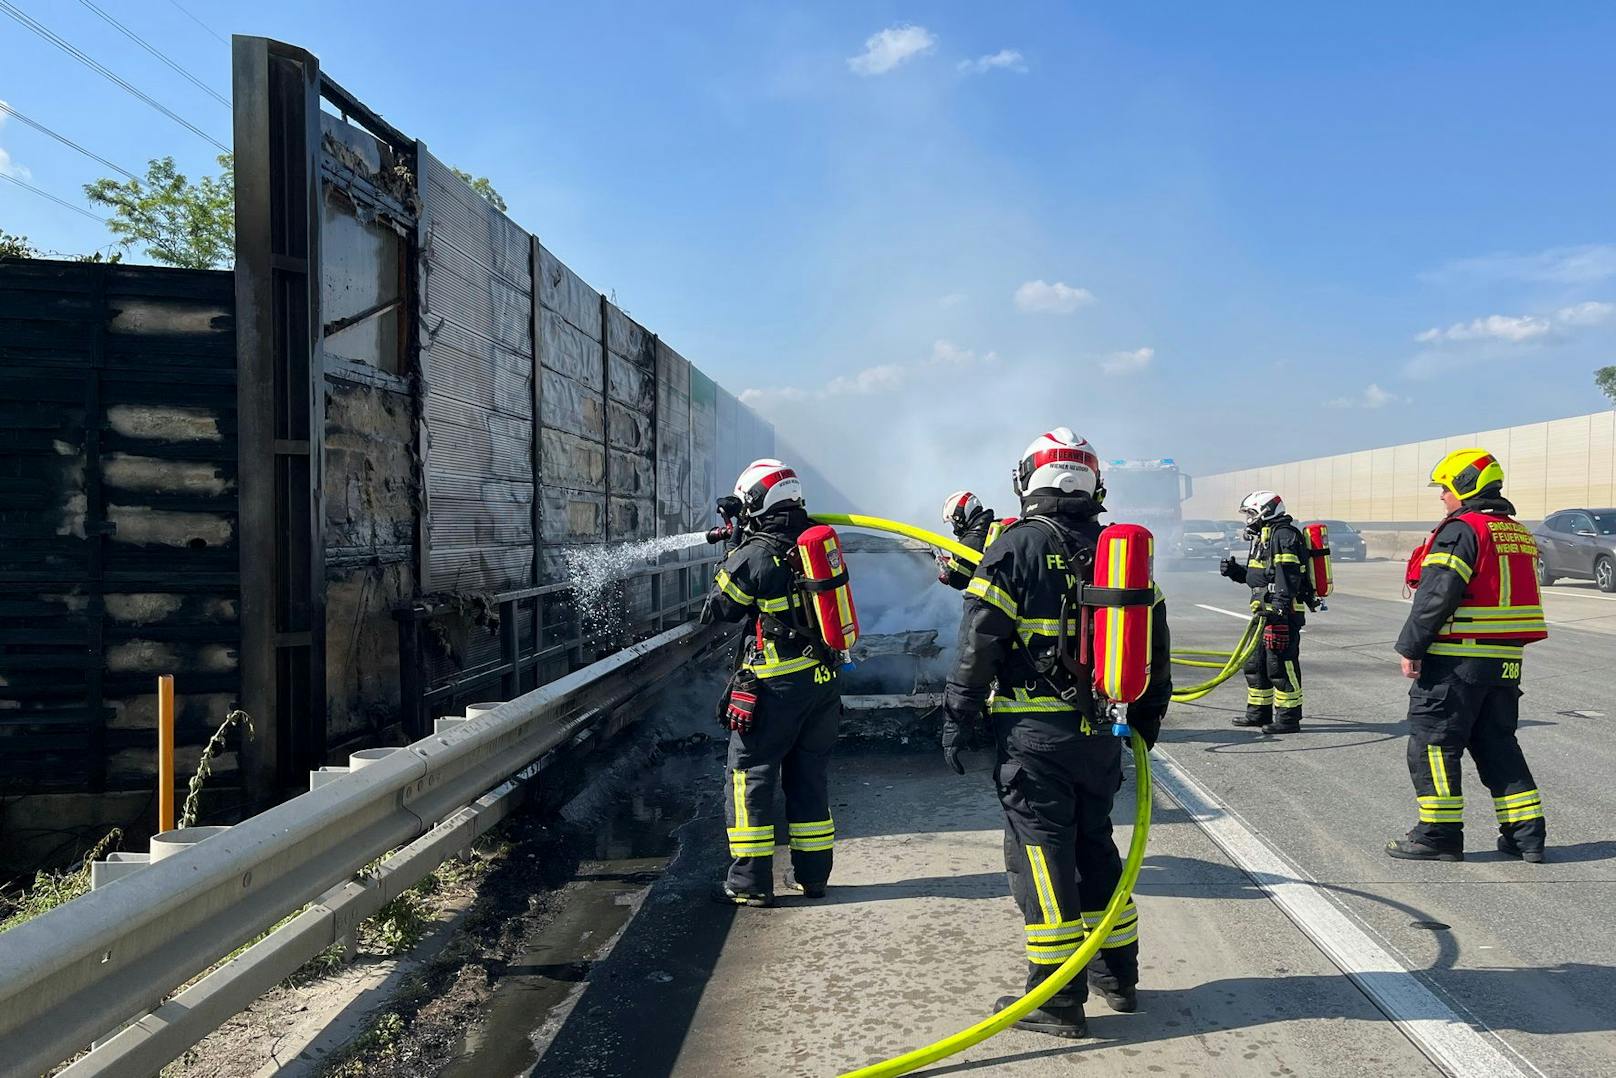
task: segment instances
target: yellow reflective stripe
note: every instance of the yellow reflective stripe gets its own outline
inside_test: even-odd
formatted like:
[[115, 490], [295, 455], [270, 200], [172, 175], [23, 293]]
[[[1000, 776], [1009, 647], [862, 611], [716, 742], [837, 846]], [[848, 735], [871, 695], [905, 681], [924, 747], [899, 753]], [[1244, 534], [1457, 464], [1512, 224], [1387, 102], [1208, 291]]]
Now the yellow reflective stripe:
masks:
[[1499, 572], [1499, 605], [1505, 607], [1509, 606], [1512, 594], [1512, 580], [1511, 559], [1506, 556], [1499, 556], [1498, 560]]
[[1449, 632], [1467, 637], [1512, 636], [1546, 629], [1546, 621], [1541, 618], [1529, 618], [1516, 621], [1492, 621], [1472, 623], [1450, 623]]
[[1005, 592], [982, 577], [973, 577], [965, 589], [967, 593], [981, 599], [1003, 612], [1012, 619], [1018, 618], [1018, 610], [1016, 602]]
[[1428, 763], [1437, 795], [1444, 797], [1452, 796], [1445, 760], [1438, 746], [1430, 744], [1427, 748]]
[[1422, 808], [1418, 814], [1418, 822], [1435, 824], [1450, 823], [1462, 824], [1465, 820], [1462, 810], [1447, 811], [1429, 810]]
[[731, 856], [736, 858], [751, 857], [773, 857], [775, 846], [771, 841], [764, 843], [731, 843], [729, 847]]
[[745, 801], [745, 770], [735, 768], [732, 772], [732, 791], [736, 829], [743, 830], [749, 827], [749, 817]]
[[1248, 703], [1252, 704], [1263, 705], [1271, 704], [1275, 697], [1275, 692], [1272, 688], [1266, 689], [1248, 688]]
[[802, 671], [820, 665], [819, 661], [812, 656], [803, 656], [798, 658], [768, 662], [747, 664], [747, 668], [761, 678], [772, 678]]
[[1541, 805], [1534, 805], [1528, 807], [1516, 809], [1495, 809], [1496, 817], [1500, 823], [1515, 823], [1544, 818], [1544, 812]]
[[[1054, 637], [1059, 635], [1060, 618], [1040, 619], [1018, 618], [1016, 627], [1025, 635], [1038, 635]], [[1078, 620], [1069, 618], [1067, 621], [1069, 633], [1078, 631], [1079, 624]]]
[[1482, 644], [1474, 641], [1460, 640], [1458, 641], [1438, 641], [1430, 646], [1427, 653], [1431, 655], [1466, 658], [1481, 658], [1520, 659], [1523, 651], [1523, 646], [1518, 644]]
[[990, 701], [989, 710], [991, 714], [1056, 712], [1074, 712], [1074, 708], [1055, 697], [1046, 697], [1008, 698], [1001, 696], [996, 696]]
[[796, 594], [772, 599], [758, 599], [757, 605], [761, 611], [773, 613], [784, 612], [794, 607], [802, 607], [801, 599]]
[[1279, 553], [1274, 555], [1273, 562], [1275, 565], [1284, 564], [1295, 564], [1300, 565], [1301, 561], [1300, 556], [1286, 553]]
[[794, 837], [790, 839], [790, 848], [795, 851], [802, 852], [820, 852], [834, 849], [834, 836], [824, 836], [823, 837], [807, 838]]
[[1062, 921], [1061, 913], [1042, 846], [1026, 845], [1029, 865], [1034, 881], [1040, 907], [1045, 923], [1054, 924]]
[[1533, 789], [1519, 793], [1493, 798], [1495, 805], [1514, 805], [1526, 802], [1539, 801], [1541, 797], [1540, 790]]
[[[1124, 649], [1121, 642], [1124, 631], [1124, 608], [1112, 606], [1105, 608], [1107, 635], [1110, 644], [1101, 689], [1103, 694], [1109, 699], [1119, 699], [1122, 695], [1122, 656]], [[1121, 588], [1125, 581], [1125, 557], [1127, 549], [1126, 540], [1114, 537], [1109, 543], [1107, 587]], [[1145, 647], [1145, 654], [1149, 656], [1149, 643]]]
[[1433, 552], [1426, 555], [1422, 562], [1422, 568], [1431, 567], [1447, 568], [1460, 576], [1462, 580], [1468, 583], [1472, 579], [1473, 569], [1469, 564], [1457, 556], [1444, 552]]
[[1463, 795], [1418, 795], [1419, 818], [1422, 823], [1463, 823], [1464, 800]]
[[1507, 620], [1536, 617], [1545, 614], [1542, 606], [1524, 606], [1475, 607], [1464, 606], [1455, 611], [1452, 620], [1458, 622]]
[[1518, 823], [1543, 818], [1544, 814], [1540, 791], [1534, 789], [1515, 794], [1494, 798], [1495, 812], [1499, 823]]
[[1293, 660], [1286, 660], [1284, 664], [1288, 678], [1294, 688], [1300, 693], [1301, 681], [1298, 669], [1297, 669]]
[[1025, 933], [1028, 941], [1046, 943], [1080, 940], [1087, 934], [1087, 926], [1084, 919], [1064, 921], [1056, 924], [1030, 924], [1025, 926]]
[[1300, 691], [1290, 692], [1276, 689], [1274, 693], [1274, 706], [1284, 709], [1299, 708], [1304, 704], [1304, 694]]
[[719, 569], [715, 577], [715, 583], [722, 593], [739, 604], [749, 606], [754, 604], [754, 598], [737, 585], [730, 574], [725, 569]]
[[814, 835], [824, 832], [830, 832], [834, 830], [834, 819], [827, 819], [819, 821], [788, 823], [789, 834], [803, 836]]
[[1033, 964], [1054, 966], [1063, 964], [1066, 960], [1076, 953], [1081, 944], [1080, 942], [1045, 947], [1041, 945], [1027, 944], [1027, 959]]

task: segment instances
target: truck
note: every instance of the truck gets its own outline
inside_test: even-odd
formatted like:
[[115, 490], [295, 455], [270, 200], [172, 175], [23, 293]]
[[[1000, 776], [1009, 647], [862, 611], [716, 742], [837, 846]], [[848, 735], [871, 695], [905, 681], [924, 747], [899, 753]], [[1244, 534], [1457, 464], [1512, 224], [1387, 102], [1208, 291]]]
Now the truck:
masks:
[[1183, 559], [1197, 553], [1187, 549], [1183, 526], [1182, 503], [1193, 495], [1193, 478], [1181, 471], [1173, 458], [1152, 459], [1117, 459], [1106, 461], [1102, 471], [1102, 479], [1107, 491], [1105, 501], [1111, 521], [1123, 521], [1141, 524], [1150, 529], [1155, 537], [1158, 559]]

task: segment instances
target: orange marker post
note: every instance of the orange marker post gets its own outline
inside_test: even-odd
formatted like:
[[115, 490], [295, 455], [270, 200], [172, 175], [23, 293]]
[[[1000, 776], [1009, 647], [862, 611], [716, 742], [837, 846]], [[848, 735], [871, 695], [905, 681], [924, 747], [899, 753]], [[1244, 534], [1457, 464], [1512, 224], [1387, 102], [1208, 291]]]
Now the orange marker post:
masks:
[[158, 810], [160, 831], [170, 831], [176, 827], [175, 807], [174, 744], [175, 712], [174, 681], [173, 675], [161, 675], [158, 680]]

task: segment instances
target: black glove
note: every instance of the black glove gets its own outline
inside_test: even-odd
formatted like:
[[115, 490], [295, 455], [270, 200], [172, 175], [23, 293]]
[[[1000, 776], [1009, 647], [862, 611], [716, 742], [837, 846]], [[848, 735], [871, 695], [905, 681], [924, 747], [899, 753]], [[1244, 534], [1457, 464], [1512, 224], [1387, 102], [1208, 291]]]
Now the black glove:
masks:
[[1233, 556], [1227, 556], [1219, 563], [1219, 571], [1221, 575], [1238, 583], [1245, 583], [1247, 576], [1245, 568], [1239, 564]]
[[1131, 706], [1127, 709], [1127, 724], [1142, 737], [1148, 749], [1153, 749], [1158, 740], [1166, 711], [1166, 706]]
[[945, 689], [944, 706], [944, 719], [941, 731], [941, 744], [947, 764], [959, 775], [965, 774], [965, 768], [959, 757], [959, 752], [978, 748], [985, 744], [987, 733], [983, 719], [983, 702], [982, 695], [950, 685]]
[[717, 499], [716, 508], [718, 515], [727, 522], [734, 521], [742, 512], [743, 504], [740, 498], [734, 495], [727, 495]]

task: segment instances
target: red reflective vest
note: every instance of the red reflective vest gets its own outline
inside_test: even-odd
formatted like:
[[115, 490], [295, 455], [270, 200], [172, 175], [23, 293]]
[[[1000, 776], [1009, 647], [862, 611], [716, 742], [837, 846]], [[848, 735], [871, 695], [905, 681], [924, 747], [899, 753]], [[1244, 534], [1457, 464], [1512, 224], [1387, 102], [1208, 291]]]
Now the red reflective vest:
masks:
[[1420, 566], [1439, 566], [1457, 573], [1467, 584], [1461, 603], [1437, 635], [1428, 654], [1470, 658], [1520, 659], [1522, 646], [1548, 637], [1537, 579], [1538, 550], [1531, 532], [1521, 523], [1501, 514], [1466, 512], [1454, 518], [1474, 531], [1478, 545], [1474, 564], [1468, 564], [1456, 554], [1431, 550], [1424, 555]]

